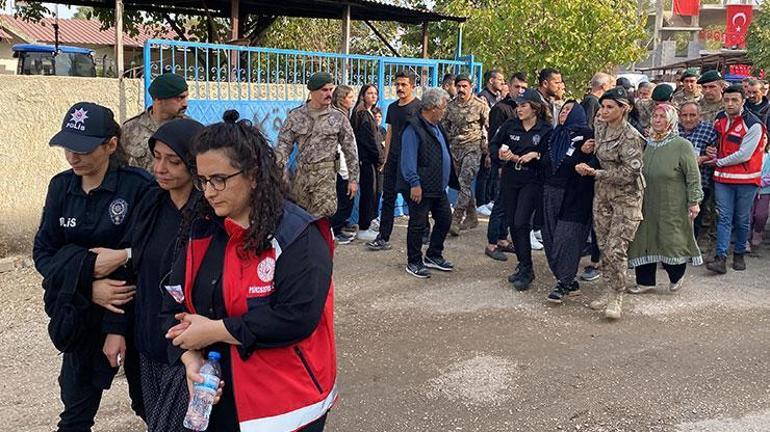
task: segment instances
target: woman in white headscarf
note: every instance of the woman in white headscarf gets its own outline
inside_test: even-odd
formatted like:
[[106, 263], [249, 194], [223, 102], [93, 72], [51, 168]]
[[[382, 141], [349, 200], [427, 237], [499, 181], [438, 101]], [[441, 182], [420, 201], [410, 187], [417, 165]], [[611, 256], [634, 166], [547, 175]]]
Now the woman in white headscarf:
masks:
[[678, 135], [678, 116], [675, 108], [667, 103], [656, 107], [652, 114], [650, 134], [643, 158], [643, 172], [646, 183], [642, 210], [643, 219], [629, 248], [629, 263], [635, 270], [637, 286], [628, 288], [629, 293], [636, 294], [654, 290], [656, 285], [656, 271], [659, 262], [663, 264], [670, 281], [669, 290], [673, 292], [681, 288], [687, 264], [701, 265], [703, 261], [694, 236], [692, 222], [700, 211], [699, 204], [703, 197], [699, 170], [692, 144]]

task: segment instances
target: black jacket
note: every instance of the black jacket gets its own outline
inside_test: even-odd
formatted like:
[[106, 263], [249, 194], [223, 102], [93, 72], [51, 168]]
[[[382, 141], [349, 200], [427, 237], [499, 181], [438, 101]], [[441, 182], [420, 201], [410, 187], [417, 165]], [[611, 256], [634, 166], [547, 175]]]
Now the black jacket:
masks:
[[489, 118], [488, 141], [491, 143], [495, 134], [504, 122], [512, 118], [516, 117], [516, 104], [513, 98], [509, 95], [494, 105], [490, 111]]
[[375, 118], [368, 110], [358, 110], [353, 113], [351, 121], [356, 140], [359, 159], [360, 162], [375, 165], [381, 164], [382, 159], [381, 146], [378, 128]]
[[[408, 119], [407, 125], [414, 129], [420, 141], [417, 158], [417, 171], [419, 175], [423, 196], [427, 198], [437, 198], [446, 192], [443, 187], [442, 155], [441, 144], [429, 128], [424, 118], [419, 114]], [[408, 198], [411, 189], [410, 185], [403, 177], [399, 171], [397, 179], [397, 190]], [[449, 187], [459, 190], [459, 184], [453, 164], [450, 160], [450, 168]], [[451, 151], [447, 134], [442, 126], [438, 124], [439, 129], [445, 138], [447, 153], [451, 156]]]
[[[502, 145], [508, 145], [510, 151], [514, 154], [520, 156], [533, 151], [542, 155], [547, 141], [552, 131], [552, 127], [548, 121], [543, 119], [538, 119], [537, 123], [530, 130], [526, 131], [517, 116], [506, 121], [499, 129], [490, 145], [492, 157], [498, 160], [498, 152]], [[500, 162], [502, 169], [501, 181], [504, 185], [531, 183], [542, 183], [541, 164], [539, 160], [533, 160], [528, 163], [517, 167], [512, 161]]]
[[564, 198], [558, 216], [559, 220], [589, 224], [592, 216], [592, 207], [594, 192], [594, 178], [589, 176], [580, 176], [575, 170], [575, 166], [581, 163], [588, 163], [593, 159], [593, 154], [586, 154], [581, 151], [582, 147], [586, 140], [593, 138], [593, 131], [588, 128], [570, 133], [571, 139], [582, 138], [576, 141], [571, 156], [567, 156], [563, 159], [554, 172], [551, 154], [551, 145], [554, 134], [550, 135], [541, 159], [542, 171], [545, 178], [545, 184], [565, 190]]
[[96, 387], [102, 389], [108, 389], [117, 370], [112, 368], [102, 350], [106, 335], [100, 330], [105, 310], [91, 301], [92, 274], [97, 255], [89, 252], [87, 248], [69, 244], [63, 247], [50, 257], [47, 263], [47, 273], [43, 280], [45, 312], [51, 319], [48, 326], [49, 335], [58, 351], [74, 354], [82, 370], [88, 370], [91, 383]]

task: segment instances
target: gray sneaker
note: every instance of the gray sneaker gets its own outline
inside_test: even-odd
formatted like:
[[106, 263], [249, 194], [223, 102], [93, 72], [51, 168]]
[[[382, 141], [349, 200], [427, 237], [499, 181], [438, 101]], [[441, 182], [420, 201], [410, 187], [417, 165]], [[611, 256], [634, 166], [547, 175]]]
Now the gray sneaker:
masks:
[[601, 272], [595, 267], [590, 265], [584, 268], [584, 272], [580, 275], [580, 279], [586, 281], [593, 281], [601, 277]]

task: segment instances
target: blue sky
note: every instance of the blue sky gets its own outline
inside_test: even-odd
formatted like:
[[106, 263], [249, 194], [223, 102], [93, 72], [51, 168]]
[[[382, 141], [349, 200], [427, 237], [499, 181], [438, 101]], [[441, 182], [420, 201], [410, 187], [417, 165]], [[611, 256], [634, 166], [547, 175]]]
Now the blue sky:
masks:
[[[71, 18], [75, 13], [78, 7], [70, 7], [61, 5], [58, 7], [59, 11], [59, 18]], [[15, 3], [12, 1], [8, 2], [4, 11], [6, 13], [12, 13], [13, 11], [11, 3]], [[53, 3], [44, 3], [51, 11], [55, 11], [57, 6]]]

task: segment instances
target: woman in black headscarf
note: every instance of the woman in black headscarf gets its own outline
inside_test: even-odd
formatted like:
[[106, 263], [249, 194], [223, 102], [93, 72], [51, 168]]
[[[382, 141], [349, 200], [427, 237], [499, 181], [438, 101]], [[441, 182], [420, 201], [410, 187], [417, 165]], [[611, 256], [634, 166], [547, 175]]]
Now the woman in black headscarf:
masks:
[[549, 266], [557, 281], [556, 286], [547, 298], [550, 302], [561, 303], [565, 296], [574, 295], [580, 291], [576, 276], [584, 243], [590, 230], [593, 198], [593, 178], [580, 176], [574, 169], [577, 164], [591, 161], [593, 149], [593, 131], [587, 126], [586, 113], [582, 106], [574, 100], [569, 100], [562, 108], [558, 117], [558, 124], [547, 141], [542, 160], [544, 180], [544, 225], [542, 231], [546, 256]]

